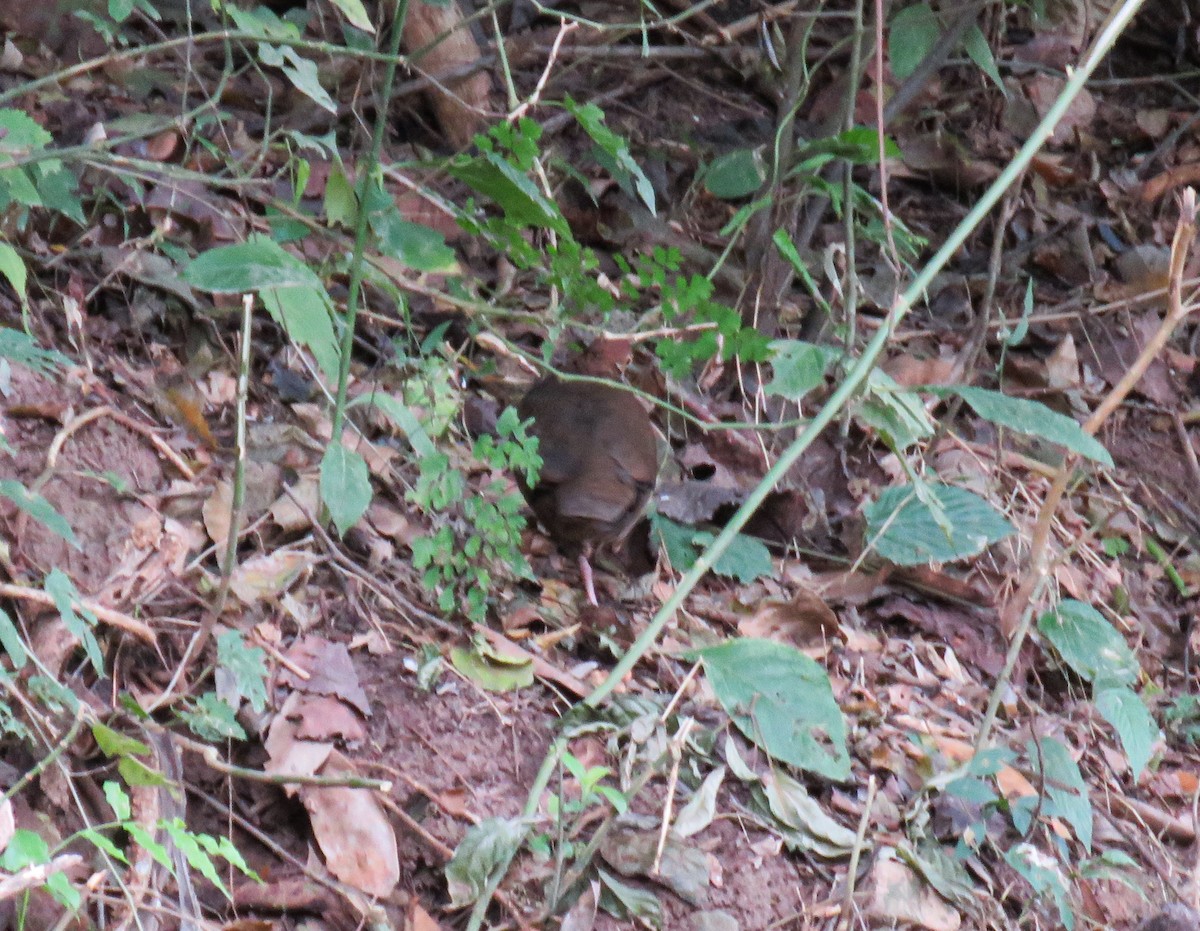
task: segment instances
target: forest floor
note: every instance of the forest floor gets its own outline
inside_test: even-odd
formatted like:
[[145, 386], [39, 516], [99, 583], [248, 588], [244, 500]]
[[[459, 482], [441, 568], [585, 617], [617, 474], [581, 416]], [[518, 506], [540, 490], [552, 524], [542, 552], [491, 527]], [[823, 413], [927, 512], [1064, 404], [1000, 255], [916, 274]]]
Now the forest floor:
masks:
[[[814, 415], [836, 387], [839, 368], [821, 370], [803, 398], [768, 393], [784, 367], [710, 352], [680, 364], [660, 345], [695, 335], [659, 310], [641, 258], [677, 249], [679, 275], [713, 281], [714, 297], [775, 338], [863, 349], [905, 286], [996, 178], [1054, 101], [1097, 27], [1078, 9], [1050, 22], [992, 5], [980, 20], [1002, 87], [957, 46], [886, 125], [899, 154], [855, 166], [852, 223], [828, 206], [845, 203], [844, 138], [770, 189], [755, 172], [772, 149], [791, 78], [800, 140], [832, 139], [852, 89], [856, 125], [876, 126], [874, 54], [850, 81], [849, 13], [806, 15], [793, 3], [721, 18], [734, 3], [639, 29], [637, 3], [572, 5], [605, 29], [516, 14], [504, 26], [509, 74], [533, 121], [553, 197], [577, 240], [597, 255], [596, 293], [634, 297], [631, 307], [566, 306], [540, 275], [456, 223], [469, 193], [419, 81], [403, 73], [380, 161], [399, 212], [443, 237], [454, 258], [424, 269], [384, 256], [366, 282], [351, 374], [353, 446], [367, 460], [374, 495], [363, 517], [341, 538], [317, 516], [318, 469], [333, 431], [318, 359], [258, 310], [252, 326], [246, 478], [236, 569], [211, 641], [188, 649], [212, 617], [232, 509], [240, 302], [191, 288], [181, 274], [195, 255], [269, 229], [288, 206], [317, 220], [292, 246], [344, 306], [354, 209], [344, 168], [364, 149], [381, 68], [310, 50], [338, 115], [318, 107], [245, 42], [231, 72], [219, 41], [134, 52], [186, 27], [131, 18], [112, 40], [34, 8], [1, 13], [0, 104], [47, 129], [79, 186], [79, 215], [10, 197], [0, 228], [28, 273], [24, 302], [0, 268], [0, 316], [71, 360], [63, 369], [0, 362], [1, 476], [40, 494], [70, 526], [73, 541], [37, 510], [0, 505], [8, 609], [4, 785], [13, 786], [56, 746], [65, 751], [11, 796], [11, 823], [85, 859], [64, 873], [83, 898], [74, 928], [105, 914], [155, 927], [276, 928], [460, 928], [516, 824], [530, 829], [487, 914], [488, 927], [841, 928], [1135, 928], [1168, 904], [1200, 905], [1200, 708], [1195, 701], [1195, 597], [1200, 588], [1200, 325], [1186, 318], [1096, 435], [1114, 464], [1104, 468], [921, 389], [963, 383], [1001, 390], [1085, 423], [1161, 327], [1182, 189], [1200, 162], [1197, 24], [1170, 20], [1161, 4], [1128, 29], [1003, 201], [953, 255], [885, 345], [881, 396], [917, 398], [915, 442], [898, 442], [897, 406], [866, 406], [832, 421], [743, 528], [760, 543], [701, 580], [608, 702], [563, 716], [598, 686], [675, 590], [686, 561], [731, 518], [797, 434], [770, 424]], [[528, 360], [582, 346], [650, 398], [663, 453], [653, 526], [636, 529], [621, 565], [597, 562], [598, 608], [585, 603], [575, 562], [533, 525], [519, 539], [532, 571], [491, 553], [484, 612], [472, 622], [462, 588], [425, 585], [412, 552], [443, 526], [459, 548], [478, 530], [460, 504], [424, 506], [419, 434], [461, 479], [463, 500], [513, 494], [515, 477], [479, 457], [476, 441], [535, 377]], [[730, 706], [698, 651], [736, 636], [784, 644], [820, 664], [846, 728], [816, 741], [848, 755], [848, 775], [785, 767], [765, 753], [752, 710]], [[966, 558], [901, 565], [869, 547], [872, 502], [917, 474], [972, 490], [1013, 528]], [[116, 834], [134, 867], [99, 858], [78, 831], [122, 818], [102, 786], [120, 776], [151, 835], [177, 813], [193, 831], [230, 839], [262, 882], [227, 868], [181, 883]], [[1129, 683], [1140, 704], [1121, 724], [1043, 622], [1057, 606], [1082, 606], [1110, 624], [1139, 667]], [[654, 212], [641, 191], [559, 102], [597, 103], [654, 193]], [[54, 569], [96, 610], [100, 675], [76, 622], [52, 606]], [[4, 899], [0, 925], [52, 928], [63, 906], [44, 894]], [[557, 734], [570, 738], [531, 823], [520, 816]], [[503, 118], [500, 65], [486, 58], [488, 123]], [[1195, 303], [1200, 264], [1193, 254], [1175, 272], [1184, 309]], [[810, 285], [768, 244], [776, 227], [787, 230]], [[342, 43], [332, 7], [313, 17], [305, 36]], [[131, 775], [130, 757], [188, 788], [183, 795]], [[987, 764], [974, 751], [993, 694], [998, 702]], [[1050, 570], [1036, 593], [1022, 592], [1034, 554]], [[1041, 513], [1064, 463], [1070, 482], [1053, 513]], [[219, 101], [186, 123], [178, 117], [221, 84]], [[738, 213], [765, 190], [764, 227]], [[423, 420], [427, 434], [374, 400], [384, 397]], [[1006, 665], [1025, 610], [1035, 629]], [[901, 87], [888, 44], [884, 95]], [[116, 750], [104, 733], [142, 742]]]

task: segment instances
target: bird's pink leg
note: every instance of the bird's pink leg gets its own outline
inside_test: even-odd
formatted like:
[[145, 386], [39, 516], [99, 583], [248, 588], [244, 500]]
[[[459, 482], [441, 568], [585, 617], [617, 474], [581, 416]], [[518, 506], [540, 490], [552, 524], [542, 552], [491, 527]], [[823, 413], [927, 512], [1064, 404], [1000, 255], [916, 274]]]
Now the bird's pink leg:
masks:
[[584, 552], [579, 555], [579, 566], [582, 576], [589, 604], [599, 607], [595, 592], [594, 586], [593, 571], [587, 556]]

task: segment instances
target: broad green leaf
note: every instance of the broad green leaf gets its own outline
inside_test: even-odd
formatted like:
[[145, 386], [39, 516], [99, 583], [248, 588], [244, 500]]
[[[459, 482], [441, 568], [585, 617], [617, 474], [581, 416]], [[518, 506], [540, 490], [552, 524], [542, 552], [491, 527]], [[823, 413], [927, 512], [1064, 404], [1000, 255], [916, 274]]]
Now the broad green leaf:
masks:
[[183, 270], [182, 277], [195, 288], [212, 293], [238, 294], [274, 288], [302, 287], [317, 290], [323, 289], [320, 280], [307, 265], [265, 236], [257, 235], [244, 243], [218, 247], [202, 253]]
[[1038, 628], [1065, 662], [1081, 677], [1101, 688], [1130, 685], [1137, 681], [1141, 671], [1137, 659], [1121, 635], [1108, 620], [1090, 605], [1076, 600], [1069, 599], [1061, 602], [1052, 610], [1042, 615], [1038, 622]]
[[503, 211], [510, 221], [522, 226], [545, 228], [553, 230], [561, 235], [570, 235], [569, 227], [556, 205], [545, 197], [533, 182], [508, 161], [494, 152], [485, 152], [477, 156], [459, 156], [448, 165], [449, 173], [479, 193], [492, 199]]
[[324, 192], [323, 205], [326, 221], [333, 226], [342, 226], [348, 229], [353, 229], [357, 212], [357, 201], [354, 190], [341, 167], [335, 164], [330, 170]]
[[1040, 402], [1007, 396], [999, 392], [970, 386], [929, 387], [931, 393], [943, 397], [957, 394], [983, 419], [1024, 435], [1036, 437], [1059, 445], [1108, 467], [1114, 466], [1111, 454], [1093, 437], [1086, 433], [1076, 421], [1051, 409]]
[[1044, 762], [1046, 797], [1043, 801], [1043, 813], [1049, 817], [1060, 817], [1070, 824], [1080, 842], [1090, 854], [1093, 830], [1093, 811], [1090, 802], [1088, 788], [1068, 747], [1058, 739], [1048, 736], [1040, 738], [1040, 746], [1031, 741], [1027, 742], [1026, 756], [1037, 772], [1042, 768], [1038, 764], [1039, 760]]
[[976, 555], [988, 546], [1015, 532], [1014, 526], [987, 502], [969, 491], [940, 483], [930, 483], [928, 487], [940, 504], [950, 529], [949, 536], [939, 523], [929, 505], [922, 501], [911, 485], [887, 488], [875, 502], [863, 509], [866, 520], [865, 541], [886, 559], [898, 565], [919, 565], [952, 561]]
[[381, 251], [415, 270], [457, 275], [460, 271], [454, 251], [446, 244], [444, 236], [431, 228], [406, 220], [390, 195], [373, 184], [367, 198], [369, 224], [378, 240]]
[[368, 467], [362, 456], [335, 441], [327, 450], [322, 460], [320, 472], [320, 485], [321, 497], [341, 537], [365, 514], [372, 498]]
[[751, 740], [776, 759], [834, 780], [845, 780], [851, 772], [846, 746], [845, 724], [823, 667], [791, 646], [758, 639], [736, 639], [699, 652], [715, 694], [738, 728]]
[[531, 686], [535, 680], [532, 660], [523, 657], [507, 655], [492, 648], [484, 640], [476, 639], [470, 647], [456, 646], [451, 648], [450, 657], [452, 664], [460, 673], [485, 690], [495, 692], [508, 692]]
[[270, 289], [260, 292], [263, 306], [275, 321], [294, 342], [309, 349], [328, 380], [336, 382], [339, 371], [340, 347], [334, 325], [335, 311], [326, 289], [318, 284], [314, 287], [305, 286]]
[[40, 494], [30, 494], [23, 484], [14, 480], [0, 480], [0, 494], [8, 499], [37, 522], [61, 537], [78, 550], [80, 545], [70, 526], [62, 515]]
[[1097, 709], [1117, 733], [1127, 758], [1135, 781], [1140, 777], [1151, 758], [1154, 746], [1160, 735], [1158, 726], [1141, 698], [1130, 689], [1118, 686], [1099, 690], [1094, 698]]
[[892, 71], [896, 78], [902, 80], [910, 76], [917, 68], [933, 48], [940, 36], [941, 30], [935, 14], [927, 3], [919, 3], [901, 10], [892, 18], [888, 32], [888, 56]]
[[[738, 534], [713, 564], [712, 571], [719, 575], [747, 584], [759, 578], [772, 576], [775, 572], [769, 549], [759, 540], [744, 534]], [[703, 551], [715, 540], [715, 535], [706, 531], [699, 531], [692, 534], [692, 543]]]
[[776, 340], [769, 345], [774, 353], [771, 360], [773, 379], [763, 388], [767, 394], [779, 396], [791, 401], [799, 401], [810, 392], [824, 383], [826, 372], [843, 354], [841, 349], [795, 340]]
[[[651, 530], [665, 547], [672, 566], [678, 571], [686, 571], [694, 565], [700, 554], [715, 538], [712, 533], [683, 525], [654, 513], [651, 517]], [[713, 565], [713, 571], [723, 576], [747, 582], [773, 574], [774, 570], [769, 551], [762, 542], [740, 533]]]
[[452, 907], [459, 908], [472, 904], [482, 894], [494, 872], [512, 857], [525, 836], [526, 824], [522, 819], [489, 818], [469, 828], [457, 847], [453, 857], [445, 868]]
[[603, 869], [597, 870], [601, 885], [600, 906], [618, 920], [658, 929], [664, 927], [664, 919], [663, 906], [653, 891], [622, 882], [609, 872]]
[[761, 187], [766, 177], [766, 167], [761, 149], [739, 149], [716, 157], [703, 174], [703, 179], [706, 189], [715, 197], [726, 200], [732, 200], [751, 195]]

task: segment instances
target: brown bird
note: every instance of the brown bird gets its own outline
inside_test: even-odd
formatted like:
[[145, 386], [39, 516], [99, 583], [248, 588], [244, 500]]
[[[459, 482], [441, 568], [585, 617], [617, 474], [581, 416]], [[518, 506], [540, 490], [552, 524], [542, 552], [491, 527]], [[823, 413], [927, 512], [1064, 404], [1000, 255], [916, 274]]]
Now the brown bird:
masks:
[[539, 380], [520, 401], [517, 410], [522, 419], [533, 418], [531, 433], [539, 439], [539, 454], [544, 462], [536, 485], [522, 489], [539, 522], [566, 553], [577, 555], [589, 603], [597, 605], [589, 556], [605, 543], [619, 547], [642, 514], [657, 479], [659, 463], [657, 441], [649, 416], [632, 393], [593, 382], [563, 381], [551, 375]]

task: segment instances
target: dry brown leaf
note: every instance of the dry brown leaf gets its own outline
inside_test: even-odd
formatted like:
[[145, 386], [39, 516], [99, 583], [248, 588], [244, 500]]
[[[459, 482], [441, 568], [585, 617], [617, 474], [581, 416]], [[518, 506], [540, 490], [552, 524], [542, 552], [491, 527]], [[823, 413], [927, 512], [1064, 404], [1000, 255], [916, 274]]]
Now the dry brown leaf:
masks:
[[335, 696], [346, 702], [367, 717], [371, 714], [369, 701], [361, 685], [346, 646], [315, 636], [307, 636], [294, 644], [287, 657], [295, 665], [307, 671], [310, 677], [303, 679], [286, 669], [280, 679], [285, 684], [303, 693]]
[[304, 695], [297, 705], [295, 711], [298, 721], [296, 737], [303, 740], [324, 741], [336, 740], [357, 741], [365, 739], [366, 732], [361, 720], [351, 708], [339, 699], [322, 695]]
[[867, 881], [871, 899], [866, 907], [867, 925], [874, 927], [893, 926], [897, 924], [914, 924], [932, 931], [956, 931], [962, 925], [962, 916], [905, 864], [893, 859], [880, 859], [873, 867]]
[[[371, 790], [345, 787], [301, 786], [300, 797], [309, 813], [313, 833], [331, 873], [339, 879], [373, 896], [384, 897], [391, 893], [399, 880], [399, 862], [395, 835], [388, 816]], [[339, 752], [333, 751], [322, 770], [322, 775], [329, 777], [350, 777], [358, 775], [353, 763]]]
[[235, 569], [230, 581], [230, 589], [245, 605], [252, 605], [260, 601], [276, 598], [292, 586], [303, 573], [307, 572], [316, 561], [316, 557], [311, 553], [299, 550], [286, 550], [252, 557]]
[[841, 632], [836, 614], [817, 594], [802, 588], [797, 591], [791, 601], [765, 600], [759, 603], [754, 613], [739, 622], [738, 631], [742, 636], [768, 639], [792, 645], [804, 651], [826, 651], [832, 638], [841, 639]]

